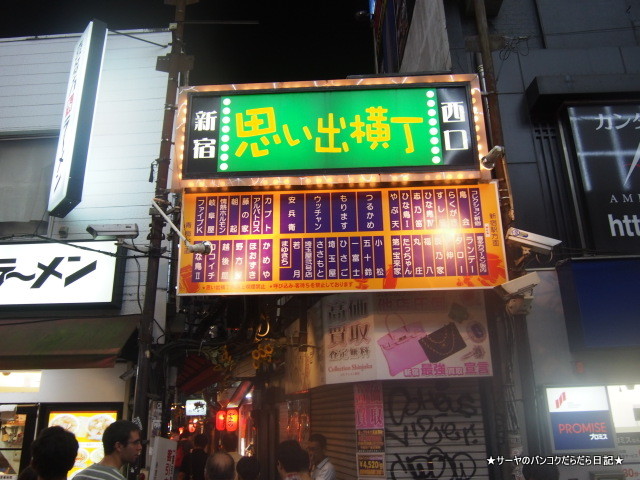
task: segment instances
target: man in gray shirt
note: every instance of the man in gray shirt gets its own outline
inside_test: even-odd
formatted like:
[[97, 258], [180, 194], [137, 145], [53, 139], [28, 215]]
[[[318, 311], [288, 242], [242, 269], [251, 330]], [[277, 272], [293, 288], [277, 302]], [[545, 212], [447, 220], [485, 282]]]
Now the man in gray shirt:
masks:
[[105, 430], [102, 437], [102, 441], [104, 450], [104, 458], [99, 462], [81, 471], [75, 475], [74, 480], [126, 480], [120, 470], [124, 464], [135, 462], [141, 454], [142, 448], [141, 432], [139, 428], [135, 423], [125, 420], [122, 420], [111, 423]]

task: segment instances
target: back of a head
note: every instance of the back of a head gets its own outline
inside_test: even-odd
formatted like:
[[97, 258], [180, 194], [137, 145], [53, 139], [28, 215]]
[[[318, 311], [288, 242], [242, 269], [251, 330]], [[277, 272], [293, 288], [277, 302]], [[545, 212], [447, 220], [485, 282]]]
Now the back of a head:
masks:
[[557, 466], [553, 464], [542, 464], [538, 465], [530, 464], [526, 464], [528, 465], [523, 465], [522, 472], [523, 475], [526, 480], [559, 480], [559, 471]]
[[38, 479], [38, 475], [35, 469], [30, 465], [29, 465], [21, 471], [17, 478], [17, 480], [36, 480]]
[[238, 445], [238, 436], [234, 433], [226, 432], [222, 434], [221, 442], [222, 448], [227, 452], [232, 452], [237, 451]]
[[318, 443], [319, 446], [324, 450], [326, 450], [327, 444], [327, 440], [325, 436], [316, 432], [309, 437], [309, 441]]
[[309, 457], [308, 452], [301, 447], [300, 443], [294, 440], [286, 440], [279, 444], [276, 450], [276, 459], [287, 473], [306, 471], [309, 471]]
[[131, 432], [136, 431], [140, 431], [140, 428], [133, 422], [125, 420], [119, 420], [110, 424], [105, 430], [102, 437], [103, 448], [105, 455], [109, 455], [115, 451], [115, 444], [119, 442], [124, 445], [126, 445], [129, 439]]
[[257, 459], [254, 457], [245, 456], [238, 460], [236, 467], [236, 471], [238, 474], [239, 480], [257, 480], [260, 472], [260, 465]]
[[197, 434], [194, 438], [193, 443], [195, 448], [200, 448], [204, 449], [207, 445], [209, 441], [208, 435], [204, 434]]
[[45, 480], [49, 480], [62, 479], [66, 478], [68, 472], [74, 465], [79, 445], [73, 433], [67, 431], [61, 427], [54, 426], [43, 429], [31, 445], [32, 465], [39, 477]]
[[232, 457], [227, 452], [216, 452], [208, 457], [205, 468], [205, 476], [206, 480], [233, 480], [235, 476], [235, 463]]

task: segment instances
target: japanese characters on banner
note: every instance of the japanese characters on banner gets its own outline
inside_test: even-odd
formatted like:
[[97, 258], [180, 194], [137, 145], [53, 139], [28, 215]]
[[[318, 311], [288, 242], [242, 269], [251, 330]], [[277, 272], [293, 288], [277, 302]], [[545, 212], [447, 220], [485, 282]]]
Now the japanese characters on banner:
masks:
[[576, 194], [585, 200], [584, 228], [590, 236], [591, 246], [602, 252], [638, 254], [638, 244], [637, 239], [640, 234], [640, 216], [638, 212], [638, 192], [640, 192], [640, 145], [639, 141], [640, 123], [640, 104], [635, 103], [627, 104], [593, 104], [568, 107], [567, 112], [577, 160], [575, 167], [576, 175], [581, 183], [581, 191]]
[[76, 45], [66, 92], [64, 109], [49, 196], [48, 209], [52, 216], [64, 217], [82, 200], [83, 184], [100, 73], [107, 39], [107, 27], [105, 23], [94, 20], [89, 24]]
[[307, 292], [320, 291], [405, 290], [431, 288], [487, 288], [506, 282], [504, 247], [499, 216], [496, 183], [431, 187], [298, 191], [294, 190], [265, 192], [231, 191], [220, 193], [186, 193], [183, 199], [184, 235], [193, 243], [208, 241], [213, 245], [210, 255], [190, 254], [183, 248], [181, 252], [179, 294], [185, 295]]
[[327, 384], [390, 379], [402, 379], [492, 376], [492, 367], [483, 293], [475, 290], [403, 292], [334, 295], [323, 298], [322, 304], [325, 335], [324, 342], [325, 374]]
[[68, 244], [46, 243], [3, 244], [0, 258], [0, 305], [93, 304], [104, 304], [114, 302], [114, 284], [119, 274], [116, 253], [118, 248], [115, 241], [72, 242]]
[[554, 452], [603, 451], [616, 449], [616, 434], [608, 399], [606, 387], [602, 386], [590, 386], [588, 387], [574, 387], [546, 388], [546, 395], [551, 431], [551, 439]]
[[250, 175], [260, 172], [290, 175], [297, 172], [322, 171], [323, 173], [359, 169], [464, 170], [478, 169], [478, 158], [475, 147], [477, 125], [468, 82], [450, 82], [444, 84], [390, 84], [381, 89], [379, 85], [360, 85], [356, 88], [280, 88], [265, 93], [248, 90], [234, 90], [225, 92], [189, 90], [184, 144], [178, 146], [183, 153], [182, 178], [195, 179]]
[[356, 448], [357, 458], [358, 478], [385, 478], [385, 442], [383, 394], [381, 382], [354, 383], [354, 394], [355, 418], [357, 442]]
[[151, 458], [152, 456], [152, 462], [150, 470], [150, 480], [173, 480], [174, 476], [174, 470], [177, 447], [177, 442], [172, 440], [167, 439], [157, 435], [153, 440]]

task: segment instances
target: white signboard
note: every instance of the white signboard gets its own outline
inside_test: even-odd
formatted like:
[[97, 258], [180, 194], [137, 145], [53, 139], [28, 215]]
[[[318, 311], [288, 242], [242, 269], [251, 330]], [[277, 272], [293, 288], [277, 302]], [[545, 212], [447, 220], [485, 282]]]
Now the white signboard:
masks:
[[204, 399], [188, 399], [185, 403], [185, 414], [188, 416], [201, 416], [206, 415], [207, 409], [207, 405]]
[[423, 292], [398, 292], [340, 295], [323, 298], [324, 344], [326, 384], [387, 379], [450, 378], [492, 376], [492, 368], [489, 339], [483, 293], [475, 291], [437, 291]]
[[151, 453], [152, 463], [150, 467], [150, 480], [173, 480], [175, 460], [177, 448], [177, 442], [158, 436], [153, 439], [152, 451]]
[[557, 412], [576, 412], [609, 410], [609, 405], [606, 388], [599, 386], [588, 386], [584, 387], [546, 388], [548, 408], [550, 413]]
[[93, 21], [88, 26], [78, 42], [75, 48], [67, 90], [50, 192], [48, 209], [52, 215], [63, 217], [80, 202], [81, 198], [94, 109], [107, 32], [105, 23]]
[[72, 242], [68, 244], [54, 243], [6, 244], [0, 246], [0, 305], [34, 305], [112, 303], [117, 270], [117, 244], [113, 241]]

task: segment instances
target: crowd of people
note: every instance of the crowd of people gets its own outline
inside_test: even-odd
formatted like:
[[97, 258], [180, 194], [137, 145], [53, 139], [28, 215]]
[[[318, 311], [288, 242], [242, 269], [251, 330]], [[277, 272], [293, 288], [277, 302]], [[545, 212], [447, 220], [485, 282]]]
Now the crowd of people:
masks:
[[[209, 440], [206, 435], [195, 435], [192, 448], [181, 460], [178, 480], [260, 480], [260, 465], [255, 457], [234, 457], [223, 448], [211, 454], [205, 452]], [[30, 466], [21, 473], [20, 480], [66, 480], [68, 472], [74, 465], [79, 445], [73, 434], [58, 426], [43, 429], [31, 445], [32, 458]], [[135, 462], [142, 452], [141, 431], [135, 423], [122, 420], [112, 423], [105, 431], [102, 438], [105, 458], [75, 475], [74, 480], [125, 480], [120, 468], [125, 464]], [[276, 467], [281, 480], [336, 480], [336, 471], [326, 455], [327, 440], [323, 435], [315, 434], [309, 438], [308, 450], [303, 449], [298, 441], [288, 440], [281, 442], [276, 449]], [[525, 480], [559, 480], [558, 468], [553, 465], [526, 465], [522, 472]]]
[[[179, 456], [177, 480], [260, 480], [261, 466], [254, 456], [240, 456], [235, 450], [235, 445], [224, 438], [220, 449], [210, 454], [206, 452], [209, 440], [206, 434], [197, 434], [193, 439], [193, 444], [186, 440], [179, 445], [182, 452]], [[32, 458], [30, 466], [21, 473], [19, 480], [66, 480], [68, 472], [74, 466], [79, 446], [74, 434], [58, 426], [43, 429], [31, 445]], [[86, 468], [75, 475], [73, 480], [126, 480], [121, 471], [123, 465], [135, 463], [143, 449], [141, 431], [137, 424], [123, 419], [109, 425], [105, 430], [102, 437], [104, 456], [101, 461]], [[281, 442], [276, 449], [276, 467], [282, 480], [335, 480], [335, 470], [325, 453], [327, 442], [324, 436], [317, 434], [310, 437], [308, 451], [303, 449], [299, 442], [292, 440]]]

